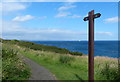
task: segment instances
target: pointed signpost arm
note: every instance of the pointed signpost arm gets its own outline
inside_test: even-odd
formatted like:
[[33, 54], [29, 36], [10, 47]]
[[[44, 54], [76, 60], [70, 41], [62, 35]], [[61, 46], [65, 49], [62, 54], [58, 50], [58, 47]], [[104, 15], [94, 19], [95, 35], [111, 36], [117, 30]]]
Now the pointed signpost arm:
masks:
[[88, 44], [88, 78], [90, 82], [94, 82], [94, 19], [99, 17], [102, 15], [100, 13], [94, 14], [94, 10], [93, 10], [88, 13], [88, 17], [86, 17], [82, 20], [87, 21], [89, 21], [89, 25], [88, 23], [89, 27], [89, 36], [88, 41], [89, 39]]

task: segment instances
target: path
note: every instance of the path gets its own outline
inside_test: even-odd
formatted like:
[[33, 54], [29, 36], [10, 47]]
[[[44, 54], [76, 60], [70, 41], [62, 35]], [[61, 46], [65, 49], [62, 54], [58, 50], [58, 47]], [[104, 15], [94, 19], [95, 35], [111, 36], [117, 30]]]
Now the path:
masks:
[[46, 69], [33, 61], [25, 57], [24, 56], [24, 60], [27, 65], [28, 63], [29, 68], [30, 66], [31, 72], [32, 73], [30, 78], [28, 79], [31, 80], [56, 80], [55, 76]]

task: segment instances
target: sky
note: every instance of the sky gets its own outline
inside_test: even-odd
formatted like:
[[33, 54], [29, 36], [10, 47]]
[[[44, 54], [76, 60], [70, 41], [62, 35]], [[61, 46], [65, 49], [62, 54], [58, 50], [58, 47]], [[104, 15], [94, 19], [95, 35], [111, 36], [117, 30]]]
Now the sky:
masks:
[[63, 41], [84, 40], [88, 40], [88, 23], [87, 21], [83, 21], [83, 18], [87, 16], [88, 12], [92, 10], [95, 10], [95, 13], [101, 13], [101, 17], [96, 19], [95, 20], [95, 40], [118, 40], [118, 2], [3, 2], [2, 5], [2, 10], [0, 5], [0, 11], [2, 11], [2, 16], [0, 18], [2, 22], [2, 38], [7, 39], [29, 40], [52, 40]]
[[119, 2], [119, 0], [2, 0], [2, 2]]

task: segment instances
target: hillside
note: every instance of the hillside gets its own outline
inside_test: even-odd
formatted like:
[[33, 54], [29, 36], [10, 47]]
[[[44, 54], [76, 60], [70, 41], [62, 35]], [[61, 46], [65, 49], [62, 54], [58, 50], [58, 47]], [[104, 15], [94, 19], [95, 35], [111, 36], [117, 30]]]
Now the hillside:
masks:
[[[7, 50], [12, 50], [13, 52], [13, 53], [17, 52], [18, 53], [17, 57], [21, 55], [25, 56], [30, 59], [34, 61], [38, 64], [44, 66], [46, 68], [55, 75], [58, 80], [79, 80], [83, 81], [84, 80], [88, 80], [88, 56], [86, 55], [71, 54], [71, 53], [75, 53], [77, 52], [72, 52], [68, 50], [61, 48], [59, 48], [51, 46], [47, 46], [33, 43], [24, 41], [12, 40], [1, 40], [3, 48], [3, 52], [5, 48]], [[95, 65], [94, 63], [95, 71], [95, 80], [118, 80], [120, 79], [118, 69], [118, 60], [114, 58], [104, 57], [95, 57]], [[8, 74], [7, 76], [11, 76], [9, 74], [10, 74], [8, 70], [12, 69], [12, 65], [11, 63], [8, 67], [10, 68], [5, 70], [8, 71]], [[7, 58], [11, 57], [14, 59], [14, 57], [13, 57], [15, 54], [12, 56], [11, 56], [9, 52], [7, 54], [3, 54], [8, 57]], [[24, 75], [27, 73], [25, 72], [23, 72], [23, 75], [28, 76], [30, 71], [26, 69], [29, 69], [24, 67], [28, 72], [28, 75]], [[8, 62], [4, 64], [6, 66]], [[3, 71], [5, 68], [6, 67], [3, 67]], [[3, 74], [6, 74], [4, 71]], [[19, 68], [18, 68], [19, 70], [21, 69]], [[23, 78], [26, 79], [28, 78]]]
[[53, 52], [62, 54], [66, 54], [77, 55], [82, 56], [83, 54], [79, 52], [75, 52], [67, 50], [67, 49], [55, 47], [56, 46], [47, 46], [43, 45], [30, 42], [25, 41], [13, 40], [5, 40], [1, 39], [2, 44], [3, 43], [12, 44], [16, 44], [20, 46], [32, 49], [36, 50], [45, 51]]

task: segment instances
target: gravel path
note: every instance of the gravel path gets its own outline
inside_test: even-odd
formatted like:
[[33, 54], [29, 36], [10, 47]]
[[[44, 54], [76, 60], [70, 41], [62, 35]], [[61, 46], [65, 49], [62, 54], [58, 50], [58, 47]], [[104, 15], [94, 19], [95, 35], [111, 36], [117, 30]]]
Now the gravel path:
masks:
[[30, 66], [31, 72], [32, 73], [30, 78], [28, 79], [31, 80], [56, 80], [55, 76], [46, 69], [33, 61], [25, 57], [24, 56], [24, 60], [27, 65], [28, 63], [29, 68]]

